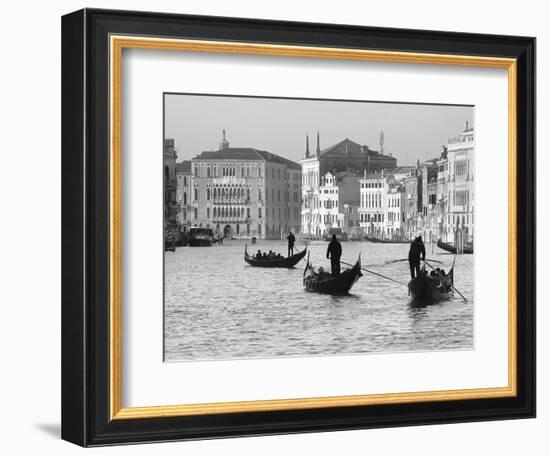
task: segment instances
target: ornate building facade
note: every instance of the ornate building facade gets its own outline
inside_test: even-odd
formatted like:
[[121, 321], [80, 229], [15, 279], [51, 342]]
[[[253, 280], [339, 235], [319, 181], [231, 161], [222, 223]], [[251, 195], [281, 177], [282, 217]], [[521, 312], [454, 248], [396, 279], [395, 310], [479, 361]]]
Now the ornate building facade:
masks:
[[164, 230], [165, 236], [173, 235], [177, 238], [178, 234], [177, 225], [177, 218], [178, 210], [176, 202], [177, 183], [176, 182], [176, 164], [177, 154], [174, 145], [174, 139], [165, 139], [164, 144], [164, 159], [163, 163], [164, 169], [163, 177], [164, 187]]
[[182, 162], [176, 163], [176, 175], [177, 183], [176, 200], [178, 209], [177, 222], [179, 230], [182, 234], [186, 233], [192, 225], [193, 215], [193, 206], [191, 205], [192, 183], [191, 161], [187, 160]]
[[205, 151], [191, 160], [191, 221], [193, 226], [210, 227], [217, 233], [226, 237], [245, 238], [256, 237], [264, 239], [269, 238], [281, 238], [289, 231], [300, 233], [300, 195], [301, 167], [296, 163], [266, 151], [250, 148], [231, 148], [224, 131], [222, 140], [217, 151]]
[[460, 245], [473, 240], [474, 224], [474, 157], [474, 130], [467, 121], [465, 128], [456, 138], [449, 139], [446, 149], [446, 170], [437, 180], [447, 180], [447, 190], [445, 204], [447, 210], [442, 215], [442, 221], [441, 234], [444, 240]]

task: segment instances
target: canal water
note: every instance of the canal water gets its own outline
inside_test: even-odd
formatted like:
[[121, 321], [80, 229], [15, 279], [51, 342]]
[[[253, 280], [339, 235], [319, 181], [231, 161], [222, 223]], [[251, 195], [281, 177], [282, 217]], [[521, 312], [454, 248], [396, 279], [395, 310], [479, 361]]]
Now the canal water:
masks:
[[[304, 260], [291, 270], [254, 268], [243, 261], [245, 241], [227, 240], [221, 246], [203, 247], [178, 247], [175, 252], [165, 252], [165, 320], [164, 337], [166, 361], [206, 360], [290, 356], [300, 356], [443, 350], [473, 349], [473, 255], [458, 255], [455, 266], [455, 287], [467, 298], [468, 303], [456, 294], [452, 300], [425, 307], [411, 306], [406, 285], [410, 275], [407, 261], [384, 265], [386, 261], [407, 258], [409, 245], [405, 244], [377, 244], [366, 242], [343, 242], [343, 261], [354, 264], [360, 252], [363, 266], [399, 281], [402, 286], [365, 272], [353, 288], [349, 296], [332, 296], [305, 292], [302, 283]], [[325, 258], [327, 242], [314, 241], [309, 244], [312, 265], [330, 269], [330, 262]], [[272, 250], [286, 255], [286, 241], [259, 241], [255, 246], [249, 245], [249, 252]], [[455, 256], [427, 245], [427, 258], [442, 261], [444, 270], [449, 269]], [[297, 241], [297, 247], [301, 249], [303, 244]]]

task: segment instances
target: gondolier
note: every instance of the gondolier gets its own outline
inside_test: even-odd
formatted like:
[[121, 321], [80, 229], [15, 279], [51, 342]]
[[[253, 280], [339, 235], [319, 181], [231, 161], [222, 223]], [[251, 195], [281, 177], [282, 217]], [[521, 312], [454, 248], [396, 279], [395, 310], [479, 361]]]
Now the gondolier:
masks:
[[287, 236], [288, 246], [288, 254], [287, 256], [289, 257], [293, 255], [294, 246], [295, 240], [295, 236], [291, 233], [293, 232], [289, 232], [289, 235]]
[[420, 259], [425, 260], [426, 253], [424, 244], [420, 235], [411, 242], [408, 258], [410, 268], [411, 278], [412, 279], [419, 276], [420, 272]]
[[342, 247], [335, 234], [333, 234], [330, 242], [327, 249], [326, 257], [331, 259], [331, 276], [337, 276], [340, 272], [340, 260], [342, 253]]

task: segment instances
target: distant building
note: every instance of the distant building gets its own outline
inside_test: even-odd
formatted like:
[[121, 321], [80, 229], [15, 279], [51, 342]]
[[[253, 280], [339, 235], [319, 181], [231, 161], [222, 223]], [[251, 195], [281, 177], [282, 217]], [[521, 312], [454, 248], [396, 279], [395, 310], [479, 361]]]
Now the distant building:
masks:
[[223, 130], [223, 137], [218, 150], [203, 152], [191, 160], [192, 184], [191, 192], [192, 222], [193, 226], [212, 227], [214, 231], [227, 237], [245, 238], [255, 236], [261, 238], [280, 238], [290, 231], [299, 234], [301, 200], [300, 195], [301, 169], [299, 164], [269, 152], [252, 148], [231, 148]]
[[330, 232], [340, 231], [350, 236], [352, 229], [358, 225], [359, 189], [359, 177], [354, 172], [346, 171], [348, 172], [328, 173], [321, 177], [321, 185], [319, 188], [319, 206], [312, 213], [319, 221], [313, 229], [311, 233], [317, 237], [329, 236]]
[[422, 235], [425, 243], [435, 243], [440, 236], [438, 223], [439, 217], [437, 198], [439, 163], [440, 158], [436, 158], [424, 162], [420, 172], [422, 191], [420, 194], [421, 202], [421, 210], [418, 216], [418, 226], [417, 228]]
[[191, 203], [192, 187], [192, 180], [191, 161], [187, 160], [176, 164], [176, 172], [177, 186], [176, 199], [178, 211], [177, 216], [177, 224], [181, 233], [186, 233], [192, 225], [193, 215], [193, 207]]
[[473, 239], [474, 227], [474, 168], [473, 164], [474, 156], [474, 129], [466, 122], [465, 129], [455, 138], [450, 139], [446, 147], [448, 182], [447, 194], [448, 196], [446, 218], [446, 225], [443, 235], [447, 241], [459, 244]]
[[176, 164], [177, 154], [174, 145], [174, 139], [165, 139], [164, 144], [164, 172], [163, 176], [164, 186], [164, 227], [165, 237], [169, 234], [176, 235], [177, 237], [177, 215], [178, 211], [176, 201], [176, 193], [177, 189], [176, 180]]
[[[384, 169], [390, 170], [395, 168], [397, 164], [396, 158], [371, 149], [365, 145], [361, 145], [347, 138], [340, 142], [322, 150], [320, 146], [320, 136], [317, 132], [316, 148], [314, 152], [310, 152], [309, 143], [309, 138], [306, 134], [306, 148], [304, 157], [301, 161], [302, 169], [302, 234], [315, 237], [319, 237], [325, 223], [321, 218], [320, 208], [321, 204], [320, 199], [321, 195], [320, 190], [322, 176], [330, 172], [334, 177], [340, 172], [351, 172], [361, 176], [364, 172], [371, 173], [380, 171]], [[382, 132], [380, 145], [383, 149], [384, 140]]]
[[365, 234], [370, 237], [384, 238], [385, 228], [386, 196], [387, 192], [386, 187], [386, 177], [383, 172], [368, 174], [365, 170], [364, 176], [360, 181], [360, 195], [359, 220], [360, 226]]
[[405, 238], [412, 239], [418, 235], [418, 215], [421, 211], [421, 195], [422, 189], [420, 172], [417, 166], [414, 172], [403, 180], [404, 188], [404, 205], [403, 209], [404, 215], [404, 223], [403, 227]]
[[405, 196], [405, 188], [402, 176], [398, 181], [392, 174], [386, 180], [386, 195], [384, 237], [388, 239], [405, 239], [405, 233], [404, 226], [405, 218], [405, 214], [404, 209], [406, 201]]

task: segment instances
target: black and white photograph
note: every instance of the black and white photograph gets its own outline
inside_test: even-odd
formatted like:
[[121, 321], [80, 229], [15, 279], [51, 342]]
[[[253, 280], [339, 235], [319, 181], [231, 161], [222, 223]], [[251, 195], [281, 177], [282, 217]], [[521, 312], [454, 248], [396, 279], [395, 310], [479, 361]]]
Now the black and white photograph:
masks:
[[164, 358], [166, 362], [276, 357], [364, 354], [375, 352], [398, 352], [473, 349], [474, 278], [474, 106], [392, 103], [374, 101], [301, 99], [164, 93]]

